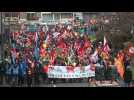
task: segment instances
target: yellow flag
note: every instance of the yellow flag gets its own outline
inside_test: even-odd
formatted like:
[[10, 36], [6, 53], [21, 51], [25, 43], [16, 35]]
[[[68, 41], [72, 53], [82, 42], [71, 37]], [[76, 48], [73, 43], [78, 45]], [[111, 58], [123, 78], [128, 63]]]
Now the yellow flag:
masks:
[[117, 58], [119, 59], [115, 58], [115, 64], [117, 71], [119, 74], [122, 80], [123, 78], [124, 80], [124, 69], [123, 60], [119, 58]]

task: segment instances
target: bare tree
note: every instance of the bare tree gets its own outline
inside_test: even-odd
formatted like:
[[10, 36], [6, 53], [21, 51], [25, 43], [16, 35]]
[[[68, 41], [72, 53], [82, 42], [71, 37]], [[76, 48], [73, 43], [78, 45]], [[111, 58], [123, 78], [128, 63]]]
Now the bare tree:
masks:
[[116, 14], [114, 15], [109, 16], [110, 23], [108, 24], [104, 24], [104, 28], [103, 32], [102, 29], [100, 32], [105, 34], [102, 35], [106, 34], [109, 41], [110, 42], [111, 42], [112, 47], [116, 49], [124, 48], [123, 47], [123, 43], [134, 39], [132, 39], [133, 37], [133, 31], [132, 29], [134, 25], [134, 12], [116, 12]]

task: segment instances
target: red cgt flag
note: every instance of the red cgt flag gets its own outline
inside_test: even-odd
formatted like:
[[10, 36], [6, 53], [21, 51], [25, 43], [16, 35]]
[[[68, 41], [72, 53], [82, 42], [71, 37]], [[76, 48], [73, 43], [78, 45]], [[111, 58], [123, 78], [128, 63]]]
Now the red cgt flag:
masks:
[[85, 38], [84, 45], [84, 49], [87, 49], [88, 47], [92, 47], [91, 46], [90, 42], [86, 39]]
[[128, 51], [128, 55], [133, 56], [134, 56], [134, 47], [130, 47]]
[[103, 46], [103, 50], [106, 54], [107, 53], [110, 51], [110, 48], [107, 41], [105, 36], [104, 37]]

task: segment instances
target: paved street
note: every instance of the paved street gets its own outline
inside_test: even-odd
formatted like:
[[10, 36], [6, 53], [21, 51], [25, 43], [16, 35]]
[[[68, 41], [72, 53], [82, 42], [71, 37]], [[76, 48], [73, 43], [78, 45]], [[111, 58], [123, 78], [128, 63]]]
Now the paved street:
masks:
[[47, 85], [43, 85], [43, 84], [38, 87], [56, 87], [54, 86], [59, 87], [89, 87], [88, 84], [89, 83], [58, 83], [55, 85], [49, 85], [51, 84]]
[[[64, 83], [60, 81], [57, 81], [56, 84], [49, 84], [41, 82], [40, 85], [35, 86], [34, 84], [32, 87], [119, 87], [124, 86], [121, 84], [123, 84], [121, 81], [120, 86], [117, 82], [113, 82], [112, 84], [108, 81], [107, 81], [103, 83], [96, 82], [96, 85], [92, 84], [88, 85], [90, 84], [86, 81], [88, 80], [84, 80], [81, 82], [66, 82]], [[7, 84], [3, 85], [0, 85], [0, 87], [13, 87], [10, 85], [5, 85]], [[27, 87], [27, 85], [23, 85], [22, 87]], [[17, 85], [16, 87], [18, 87]]]
[[[54, 85], [56, 85], [56, 87], [89, 87], [89, 84], [88, 84], [86, 79], [81, 82], [70, 82], [68, 81], [64, 83], [61, 81], [60, 80], [56, 81], [56, 84], [48, 84], [47, 82], [44, 83], [41, 81], [40, 85], [36, 86], [34, 85], [31, 87], [54, 87]], [[5, 84], [5, 83], [4, 81], [4, 85], [0, 85], [0, 87], [13, 87], [10, 85]], [[27, 87], [27, 85], [23, 85], [23, 87]], [[17, 87], [18, 87], [18, 86], [17, 85]]]
[[[121, 87], [118, 85], [114, 85], [116, 86], [109, 84], [102, 84], [99, 86], [89, 86], [89, 84], [87, 83], [57, 83], [56, 85], [48, 84], [49, 85], [45, 84], [42, 84], [38, 86], [31, 86], [34, 87]], [[0, 86], [1, 87], [13, 87], [8, 85], [7, 85], [4, 85]], [[21, 86], [23, 87], [27, 87], [26, 84], [25, 86]], [[17, 85], [16, 87], [18, 87]]]

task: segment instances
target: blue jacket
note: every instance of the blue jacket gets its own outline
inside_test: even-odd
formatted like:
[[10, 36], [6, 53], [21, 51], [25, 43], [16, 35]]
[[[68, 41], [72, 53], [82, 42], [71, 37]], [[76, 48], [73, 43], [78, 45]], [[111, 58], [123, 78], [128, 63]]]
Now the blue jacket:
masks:
[[18, 75], [19, 64], [18, 66], [16, 63], [16, 65], [12, 67], [12, 75]]
[[26, 64], [24, 62], [20, 62], [19, 65], [18, 73], [19, 71], [18, 75], [19, 73], [19, 76], [24, 76], [26, 73]]

